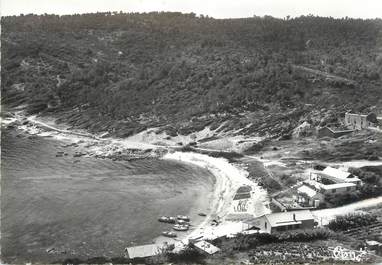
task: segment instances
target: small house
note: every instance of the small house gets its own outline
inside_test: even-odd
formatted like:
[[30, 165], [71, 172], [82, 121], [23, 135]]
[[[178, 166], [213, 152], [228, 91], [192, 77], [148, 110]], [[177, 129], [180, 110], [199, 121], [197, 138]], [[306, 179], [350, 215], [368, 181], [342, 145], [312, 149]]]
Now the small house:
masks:
[[338, 169], [331, 167], [326, 167], [323, 171], [315, 173], [318, 175], [318, 179], [322, 182], [331, 183], [333, 184], [338, 183], [352, 183], [356, 184], [357, 187], [361, 185], [361, 181], [358, 177], [353, 174], [349, 172]]
[[351, 183], [335, 183], [337, 184], [321, 185], [321, 193], [323, 193], [326, 197], [326, 195], [335, 194], [341, 194], [341, 195], [354, 192], [357, 190], [356, 185], [357, 184]]
[[373, 128], [380, 128], [380, 123], [381, 117], [377, 117], [375, 113], [370, 113], [367, 115], [363, 114], [345, 113], [345, 118], [344, 122], [347, 128], [351, 129], [358, 130]]
[[260, 231], [272, 234], [272, 233], [292, 230], [297, 229], [313, 229], [315, 223], [314, 218], [310, 210], [300, 210], [296, 211], [273, 213], [264, 215], [255, 219], [256, 226], [260, 229]]
[[316, 208], [319, 207], [320, 202], [324, 201], [324, 195], [318, 192], [314, 189], [306, 185], [301, 185], [297, 190], [298, 195], [297, 199], [297, 203], [298, 203], [302, 206], [308, 207], [312, 207]]

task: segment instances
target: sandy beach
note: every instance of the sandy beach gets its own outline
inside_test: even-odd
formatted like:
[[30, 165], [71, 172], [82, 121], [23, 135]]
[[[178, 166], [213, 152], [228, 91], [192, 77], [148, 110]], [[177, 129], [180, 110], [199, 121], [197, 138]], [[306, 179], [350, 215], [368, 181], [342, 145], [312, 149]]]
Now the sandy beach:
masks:
[[[184, 245], [188, 239], [195, 238], [211, 239], [220, 236], [234, 234], [242, 231], [242, 223], [226, 220], [226, 218], [231, 212], [233, 199], [237, 190], [241, 186], [246, 185], [251, 187], [253, 191], [252, 199], [256, 210], [253, 216], [259, 216], [271, 212], [266, 206], [268, 202], [267, 192], [255, 183], [247, 178], [248, 172], [230, 163], [225, 158], [215, 158], [203, 154], [193, 153], [176, 152], [166, 154], [162, 159], [170, 159], [193, 164], [207, 169], [215, 176], [216, 180], [215, 187], [211, 204], [211, 210], [206, 216], [204, 221], [194, 228], [187, 235], [179, 239], [184, 239]], [[210, 224], [212, 219], [217, 219], [221, 222], [217, 227]]]

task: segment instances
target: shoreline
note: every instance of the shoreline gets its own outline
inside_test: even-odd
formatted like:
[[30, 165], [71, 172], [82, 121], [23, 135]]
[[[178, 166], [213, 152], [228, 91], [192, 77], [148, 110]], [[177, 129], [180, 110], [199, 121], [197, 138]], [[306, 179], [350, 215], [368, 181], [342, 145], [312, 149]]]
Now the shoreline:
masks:
[[[185, 245], [189, 239], [196, 238], [209, 239], [222, 234], [233, 234], [240, 231], [242, 223], [226, 220], [226, 217], [231, 213], [232, 203], [237, 190], [240, 186], [245, 185], [251, 186], [255, 193], [252, 199], [259, 209], [254, 216], [260, 216], [271, 211], [266, 206], [268, 202], [267, 192], [264, 190], [253, 181], [247, 178], [248, 172], [230, 163], [225, 158], [216, 158], [203, 154], [188, 152], [176, 152], [166, 154], [162, 159], [174, 160], [196, 165], [209, 170], [216, 180], [213, 194], [213, 198], [210, 211], [205, 218], [205, 220], [194, 228], [188, 233], [183, 236], [180, 240], [174, 240], [174, 242], [179, 242]], [[217, 226], [213, 226], [209, 223], [214, 219], [217, 219], [222, 222]], [[180, 247], [178, 244], [178, 251]]]
[[82, 156], [101, 158], [107, 158], [115, 160], [130, 160], [144, 158], [157, 158], [167, 151], [169, 147], [150, 144], [142, 142], [132, 141], [128, 139], [108, 138], [103, 138], [98, 135], [94, 135], [89, 133], [77, 130], [72, 130], [64, 128], [58, 128], [58, 126], [63, 127], [63, 125], [57, 125], [54, 123], [54, 119], [39, 119], [36, 115], [30, 116], [23, 115], [23, 111], [18, 111], [16, 112], [11, 112], [13, 117], [2, 118], [1, 121], [2, 126], [12, 126], [30, 135], [34, 135], [44, 137], [50, 137], [52, 138], [70, 145], [74, 145], [78, 148]]
[[[231, 223], [224, 221], [225, 217], [229, 214], [232, 201], [237, 189], [243, 185], [248, 185], [252, 187], [256, 194], [253, 199], [257, 205], [262, 205], [262, 210], [255, 215], [258, 216], [271, 211], [264, 206], [268, 204], [267, 192], [255, 183], [247, 178], [249, 172], [230, 163], [225, 158], [215, 158], [204, 154], [189, 152], [178, 152], [171, 146], [154, 145], [141, 142], [131, 141], [127, 139], [103, 138], [87, 133], [57, 128], [52, 120], [39, 120], [36, 115], [27, 117], [20, 112], [15, 114], [11, 122], [2, 119], [2, 124], [9, 124], [16, 121], [22, 124], [18, 128], [30, 134], [45, 137], [53, 137], [61, 141], [79, 144], [80, 148], [96, 156], [99, 155], [104, 158], [110, 158], [111, 154], [126, 152], [131, 149], [140, 151], [150, 150], [150, 157], [159, 159], [180, 161], [189, 164], [195, 165], [208, 170], [214, 178], [214, 184], [211, 195], [209, 210], [206, 217], [200, 217], [197, 221], [197, 225], [176, 239], [168, 238], [161, 236], [153, 239], [155, 243], [173, 242], [183, 244], [182, 241], [198, 236], [209, 237], [225, 226], [219, 225], [217, 229], [209, 224], [212, 219], [219, 219], [224, 224]], [[26, 125], [23, 122], [28, 121]]]

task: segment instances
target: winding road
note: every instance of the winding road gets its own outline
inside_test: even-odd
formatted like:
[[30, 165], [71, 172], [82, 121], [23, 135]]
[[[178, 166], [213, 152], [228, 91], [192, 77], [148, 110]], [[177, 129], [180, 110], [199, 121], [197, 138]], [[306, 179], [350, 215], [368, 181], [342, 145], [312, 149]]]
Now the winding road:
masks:
[[382, 196], [380, 196], [376, 198], [367, 199], [346, 205], [339, 207], [327, 209], [317, 210], [312, 212], [313, 214], [319, 222], [319, 225], [324, 225], [328, 223], [337, 216], [344, 215], [351, 213], [353, 213], [362, 209], [376, 206], [380, 204], [382, 204]]

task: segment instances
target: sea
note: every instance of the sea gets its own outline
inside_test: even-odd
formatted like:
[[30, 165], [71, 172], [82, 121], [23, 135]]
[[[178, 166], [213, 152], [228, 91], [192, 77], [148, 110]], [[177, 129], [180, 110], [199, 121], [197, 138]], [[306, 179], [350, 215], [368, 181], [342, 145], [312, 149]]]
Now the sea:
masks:
[[76, 259], [85, 260], [97, 257], [122, 257], [126, 247], [153, 242], [164, 231], [171, 230], [171, 225], [157, 222], [159, 216], [189, 215], [195, 226], [201, 220], [197, 213], [209, 211], [209, 203], [215, 181], [213, 175], [206, 169], [172, 160], [150, 159], [127, 161], [116, 161], [87, 157], [74, 157], [75, 147], [68, 147], [61, 141], [46, 137], [26, 134], [16, 129], [2, 129], [1, 141], [1, 261], [8, 263], [46, 263], [61, 262], [68, 259]]

